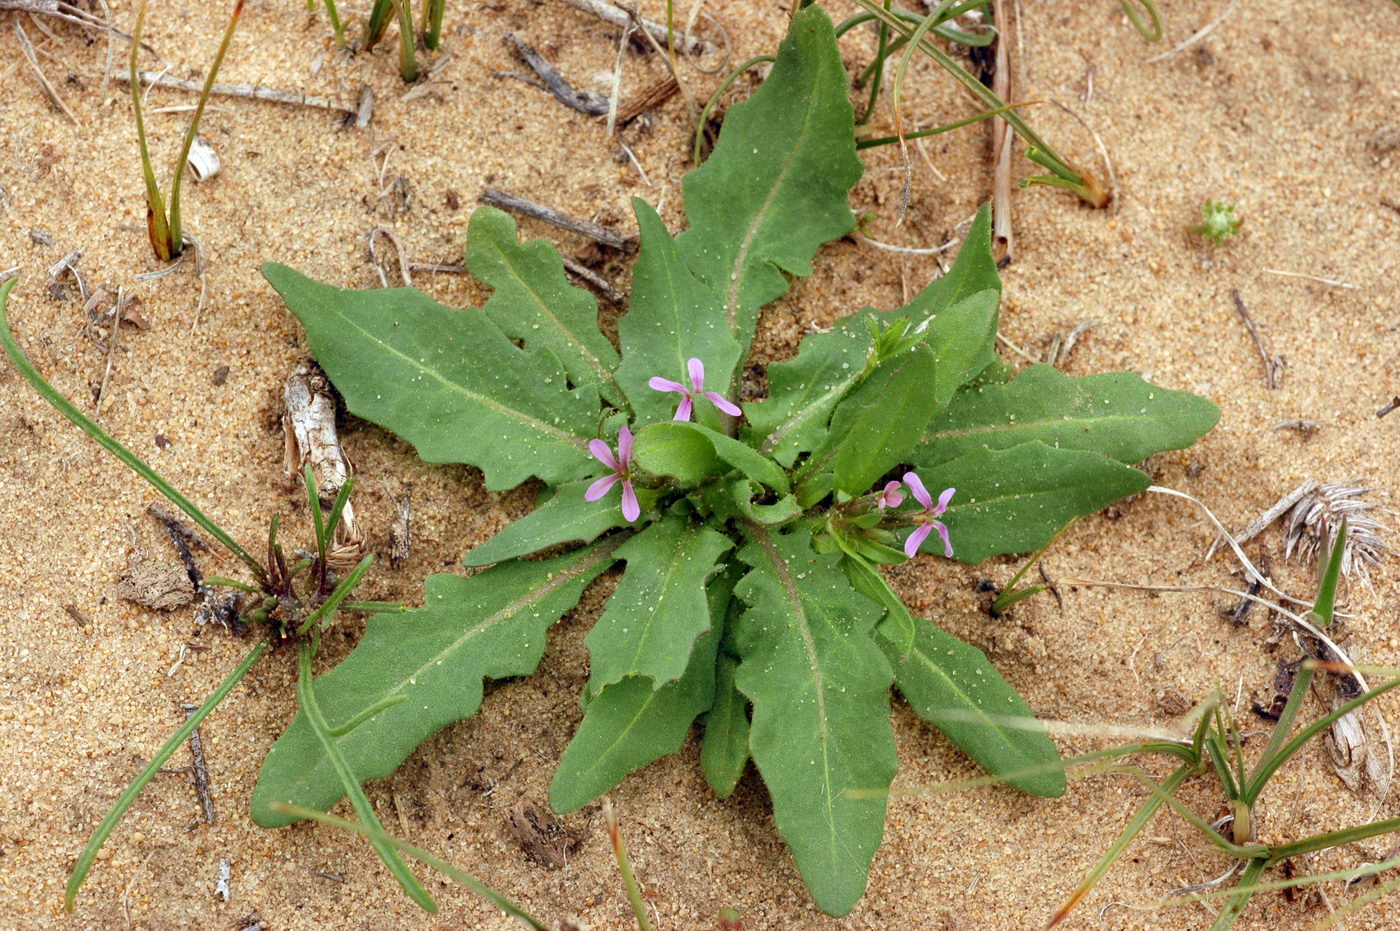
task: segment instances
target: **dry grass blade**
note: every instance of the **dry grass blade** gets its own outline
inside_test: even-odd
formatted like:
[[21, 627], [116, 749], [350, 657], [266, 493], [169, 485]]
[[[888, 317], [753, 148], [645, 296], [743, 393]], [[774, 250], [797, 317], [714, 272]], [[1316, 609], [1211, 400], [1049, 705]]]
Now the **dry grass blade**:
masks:
[[[601, 0], [562, 0], [568, 5], [614, 26], [625, 27], [633, 15], [626, 9]], [[677, 36], [677, 50], [690, 55], [706, 55], [717, 51], [717, 47], [712, 43], [694, 38], [688, 32]], [[641, 26], [655, 42], [664, 43], [668, 41], [667, 25], [644, 19], [639, 19]]]
[[1152, 64], [1169, 58], [1193, 46], [1205, 38], [1225, 20], [1238, 4], [1239, 0], [1231, 0], [1219, 15], [1179, 44], [1164, 52], [1145, 60], [1144, 64]]

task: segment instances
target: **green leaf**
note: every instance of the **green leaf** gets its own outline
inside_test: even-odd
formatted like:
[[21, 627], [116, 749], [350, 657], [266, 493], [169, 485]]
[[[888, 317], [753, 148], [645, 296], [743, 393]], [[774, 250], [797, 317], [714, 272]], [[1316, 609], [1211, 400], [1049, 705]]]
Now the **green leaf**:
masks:
[[[590, 502], [584, 500], [584, 494], [592, 480], [560, 485], [548, 500], [469, 553], [465, 560], [467, 566], [482, 566], [529, 554], [556, 544], [577, 541], [589, 543], [605, 531], [628, 524], [616, 503], [605, 500]], [[639, 502], [644, 496], [654, 498], [655, 493], [647, 489], [638, 489]], [[644, 510], [650, 502], [642, 502]]]
[[850, 912], [864, 891], [869, 865], [883, 834], [886, 798], [850, 798], [846, 789], [885, 789], [893, 778], [897, 763], [889, 709], [890, 666], [870, 636], [881, 610], [854, 591], [839, 567], [840, 555], [816, 556], [806, 530], [780, 536], [750, 525], [751, 542], [739, 555], [752, 569], [738, 584], [735, 594], [749, 606], [736, 622], [734, 641], [742, 660], [735, 677], [737, 688], [754, 703], [749, 748], [772, 797], [776, 822], [818, 907], [835, 917]]
[[679, 421], [669, 421], [644, 428], [634, 448], [639, 464], [648, 471], [680, 477], [682, 481], [694, 482], [719, 469], [720, 461], [738, 470], [746, 476], [780, 493], [785, 493], [790, 489], [786, 472], [770, 459], [758, 453], [749, 445], [701, 424]]
[[[497, 679], [531, 673], [544, 653], [547, 629], [578, 601], [585, 587], [612, 563], [625, 535], [618, 535], [590, 547], [546, 561], [504, 563], [466, 578], [441, 573], [427, 579], [424, 607], [412, 611], [372, 616], [358, 645], [341, 664], [315, 681], [316, 698], [332, 731], [377, 705], [383, 709], [335, 739], [351, 768], [362, 781], [386, 777], [429, 735], [456, 720], [474, 715], [483, 697], [482, 678]], [[344, 791], [331, 763], [303, 715], [299, 715], [266, 755], [252, 801], [252, 818], [263, 827], [279, 827], [297, 820], [270, 809], [276, 801], [325, 811], [341, 798]], [[386, 706], [401, 694], [408, 698]]]
[[904, 602], [895, 594], [877, 568], [858, 553], [850, 540], [833, 535], [832, 539], [847, 553], [840, 566], [854, 590], [879, 605], [883, 610], [883, 616], [876, 626], [878, 639], [892, 643], [900, 656], [906, 656], [914, 644], [916, 623]]
[[564, 273], [562, 261], [554, 247], [544, 239], [518, 243], [516, 220], [497, 208], [483, 207], [473, 212], [468, 229], [467, 264], [471, 273], [495, 292], [481, 310], [509, 337], [521, 340], [527, 352], [543, 346], [552, 350], [575, 385], [596, 385], [607, 400], [619, 402], [621, 394], [613, 373], [618, 364], [618, 353], [599, 329], [597, 301], [591, 293], [572, 285]]
[[863, 374], [873, 346], [871, 335], [863, 319], [874, 312], [866, 311], [839, 321], [829, 332], [811, 334], [802, 339], [797, 356], [793, 360], [770, 364], [767, 371], [770, 390], [769, 399], [742, 405], [749, 424], [745, 434], [760, 453], [771, 456], [784, 466], [790, 466], [800, 453], [812, 451], [823, 444], [832, 412]]
[[1002, 449], [1034, 440], [1067, 449], [1092, 450], [1126, 463], [1134, 463], [1163, 450], [1186, 448], [1216, 424], [1220, 410], [1211, 402], [1194, 394], [1160, 388], [1127, 371], [1073, 378], [1047, 365], [1034, 365], [1005, 385], [985, 385], [959, 392], [945, 412], [929, 426], [913, 459], [919, 467], [928, 467], [982, 448]]
[[933, 350], [922, 342], [892, 359], [885, 360], [868, 379], [839, 406], [833, 417], [829, 441], [834, 443], [834, 487], [853, 496], [865, 493], [876, 480], [911, 451], [931, 416], [930, 391], [939, 366]]
[[414, 445], [424, 461], [474, 464], [483, 470], [488, 490], [506, 490], [534, 475], [552, 485], [581, 477], [595, 468], [585, 446], [597, 429], [599, 402], [594, 388], [568, 389], [556, 357], [546, 348], [525, 354], [479, 311], [452, 311], [413, 289], [351, 291], [317, 283], [285, 266], [269, 262], [261, 270], [306, 329], [308, 344], [354, 414], [385, 427]]
[[812, 272], [811, 259], [820, 246], [849, 232], [855, 226], [847, 194], [863, 172], [855, 150], [853, 110], [847, 98], [848, 78], [840, 58], [831, 21], [819, 7], [811, 6], [794, 14], [770, 76], [748, 101], [729, 108], [718, 144], [708, 161], [683, 179], [684, 202], [690, 226], [675, 242], [691, 271], [720, 295], [727, 325], [745, 353], [751, 343], [759, 309], [788, 291], [785, 273], [804, 277]]
[[[687, 361], [694, 356], [705, 364], [706, 388], [726, 395], [741, 354], [739, 345], [728, 328], [718, 292], [698, 280], [685, 263], [664, 224], [649, 204], [639, 198], [633, 201], [641, 234], [641, 250], [633, 270], [633, 282], [628, 313], [617, 322], [623, 357], [616, 376], [634, 410], [637, 425], [671, 420], [681, 397], [677, 394], [660, 392], [647, 386], [650, 378], [658, 376], [689, 385]], [[696, 402], [697, 415], [719, 425], [721, 415], [707, 401]]]
[[906, 319], [910, 333], [921, 329], [941, 358], [947, 357], [936, 393], [946, 405], [949, 393], [995, 361], [994, 346], [997, 318], [997, 298], [981, 292], [1000, 293], [1000, 283], [990, 245], [990, 213], [986, 206], [979, 211], [950, 271], [931, 283], [905, 307], [889, 312], [866, 310], [839, 321], [830, 332], [804, 336], [796, 359], [768, 366], [770, 399], [744, 406], [752, 444], [789, 467], [799, 453], [819, 449], [826, 439], [828, 420], [842, 398], [867, 374], [866, 367], [873, 345], [867, 321], [874, 320], [884, 325]]
[[[1080, 450], [1058, 449], [1036, 441], [1001, 450], [982, 449], [918, 472], [921, 479], [935, 498], [947, 486], [958, 489], [942, 519], [948, 525], [956, 559], [973, 565], [993, 555], [1033, 551], [1046, 544], [1069, 519], [1095, 512], [1124, 497], [1146, 490], [1151, 480], [1145, 473], [1099, 454]], [[942, 553], [942, 543], [935, 534], [924, 544], [925, 551]]]
[[[1055, 747], [1023, 698], [1005, 681], [980, 650], [948, 634], [929, 621], [917, 619], [912, 649], [905, 650], [900, 644], [877, 636], [894, 671], [895, 683], [914, 711], [922, 718], [935, 726], [974, 760], [994, 774], [1006, 774], [1056, 764], [1060, 759]], [[1035, 795], [1055, 798], [1063, 794], [1067, 783], [1062, 769], [1007, 779], [1010, 784]]]
[[618, 784], [625, 776], [681, 748], [687, 736], [692, 722], [712, 705], [715, 680], [715, 645], [719, 639], [713, 631], [704, 635], [695, 647], [690, 664], [683, 676], [658, 689], [648, 676], [630, 676], [608, 685], [588, 703], [583, 721], [564, 754], [550, 788], [550, 803], [556, 812], [566, 813], [578, 810]]
[[703, 719], [704, 732], [700, 761], [706, 781], [719, 797], [726, 798], [733, 793], [748, 761], [750, 729], [747, 700], [733, 683], [739, 659], [721, 647], [717, 659], [713, 703]]
[[[828, 468], [835, 468], [831, 486], [850, 495], [864, 494], [883, 473], [911, 456], [929, 422], [945, 408], [960, 386], [983, 370], [993, 361], [1000, 291], [986, 290], [962, 299], [930, 316], [909, 317], [907, 330], [893, 354], [880, 360], [872, 372], [835, 408], [824, 447], [803, 466], [800, 484], [809, 484], [814, 476]], [[814, 487], [826, 488], [828, 481], [823, 477]]]
[[961, 246], [955, 263], [946, 274], [930, 283], [910, 304], [895, 313], [913, 319], [932, 316], [970, 296], [986, 290], [1001, 291], [1001, 283], [991, 245], [991, 205], [983, 205], [978, 211]]
[[636, 463], [642, 469], [655, 475], [675, 477], [682, 485], [692, 485], [721, 470], [722, 462], [708, 438], [684, 422], [669, 421], [664, 423], [655, 423], [643, 428], [636, 436], [633, 449]]
[[770, 496], [756, 483], [749, 479], [738, 476], [709, 485], [705, 490], [705, 502], [710, 509], [723, 518], [733, 517], [754, 522], [764, 526], [776, 526], [792, 520], [801, 514], [802, 509], [793, 495], [785, 495], [774, 501], [765, 502]]
[[681, 748], [693, 721], [713, 704], [716, 669], [716, 654], [723, 632], [724, 617], [734, 589], [734, 574], [725, 573], [712, 581], [703, 596], [712, 617], [711, 629], [698, 640], [682, 677], [657, 689], [648, 676], [630, 676], [607, 686], [587, 704], [584, 719], [563, 756], [550, 789], [551, 807], [562, 813], [577, 810], [618, 784], [627, 775]]
[[734, 545], [729, 538], [702, 524], [692, 524], [680, 516], [672, 516], [643, 530], [617, 550], [615, 557], [628, 561], [626, 571], [605, 610], [585, 640], [592, 659], [588, 693], [596, 697], [602, 688], [630, 676], [651, 677], [654, 689], [678, 678], [686, 671], [697, 639], [711, 627], [710, 610], [705, 598], [706, 581], [715, 572], [717, 559]]

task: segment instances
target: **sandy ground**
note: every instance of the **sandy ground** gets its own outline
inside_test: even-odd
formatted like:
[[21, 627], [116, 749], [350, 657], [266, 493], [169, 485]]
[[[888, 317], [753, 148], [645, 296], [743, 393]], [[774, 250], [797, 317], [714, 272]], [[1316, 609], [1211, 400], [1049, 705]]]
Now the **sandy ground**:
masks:
[[[90, 412], [108, 357], [82, 334], [82, 300], [47, 293], [44, 271], [72, 248], [89, 283], [138, 293], [148, 332], [126, 327], [109, 376], [101, 421], [244, 541], [258, 540], [273, 512], [300, 528], [306, 507], [281, 471], [278, 386], [303, 349], [302, 334], [256, 269], [273, 258], [326, 281], [367, 288], [376, 282], [364, 245], [372, 226], [393, 228], [415, 262], [459, 262], [471, 203], [490, 184], [631, 231], [629, 197], [644, 196], [676, 227], [689, 121], [680, 97], [623, 136], [646, 175], [625, 161], [601, 125], [494, 71], [519, 69], [501, 42], [507, 31], [524, 36], [580, 85], [613, 66], [617, 33], [555, 2], [450, 3], [442, 68], [428, 93], [405, 101], [392, 44], [348, 60], [330, 50], [327, 26], [286, 1], [250, 4], [222, 76], [351, 100], [369, 83], [378, 101], [368, 129], [344, 131], [323, 111], [223, 99], [204, 124], [227, 169], [215, 181], [187, 188], [186, 221], [210, 256], [205, 311], [190, 267], [151, 282], [134, 135], [125, 88], [100, 81], [107, 46], [53, 21], [23, 24], [78, 125], [47, 104], [7, 21], [0, 35], [0, 269], [21, 266], [10, 310], [23, 346], [58, 388]], [[1204, 497], [1236, 528], [1304, 479], [1365, 481], [1386, 507], [1400, 494], [1400, 418], [1374, 415], [1400, 388], [1400, 152], [1373, 145], [1400, 113], [1400, 11], [1384, 1], [1244, 3], [1202, 45], [1156, 65], [1112, 0], [1070, 5], [1025, 0], [1021, 71], [1031, 122], [1067, 153], [1097, 167], [1096, 143], [1059, 101], [1097, 129], [1117, 171], [1118, 205], [1098, 213], [1044, 188], [1015, 194], [1016, 260], [1006, 272], [1005, 334], [1031, 354], [1080, 321], [1098, 321], [1064, 366], [1077, 375], [1128, 367], [1166, 387], [1198, 390], [1222, 406], [1221, 425], [1198, 446], [1148, 463], [1157, 482]], [[172, 558], [143, 509], [157, 496], [46, 407], [8, 367], [0, 368], [0, 879], [0, 926], [16, 927], [240, 928], [259, 917], [266, 928], [512, 928], [503, 917], [435, 875], [423, 874], [443, 909], [433, 920], [416, 911], [362, 842], [314, 825], [266, 833], [245, 816], [260, 758], [294, 712], [291, 654], [268, 659], [202, 730], [219, 822], [205, 828], [184, 775], [159, 776], [116, 833], [70, 918], [61, 913], [61, 884], [91, 829], [180, 717], [235, 664], [248, 644], [193, 624], [188, 608], [160, 615], [114, 596], [134, 542], [160, 560]], [[723, 803], [702, 784], [694, 741], [612, 793], [659, 929], [714, 929], [721, 906], [739, 909], [749, 929], [1021, 928], [1038, 926], [1132, 815], [1143, 794], [1122, 777], [1090, 777], [1053, 802], [994, 788], [894, 802], [865, 901], [845, 920], [825, 919], [809, 904], [754, 773]], [[1263, 728], [1249, 706], [1270, 696], [1275, 661], [1293, 648], [1268, 646], [1265, 620], [1234, 629], [1217, 614], [1229, 597], [1065, 589], [1063, 607], [1042, 596], [996, 622], [982, 612], [978, 578], [1008, 579], [1013, 560], [970, 568], [925, 558], [895, 575], [916, 608], [982, 648], [1040, 712], [1076, 724], [1158, 725], [1220, 683], [1246, 732]], [[574, 913], [599, 930], [630, 927], [597, 805], [564, 821], [585, 840], [578, 856], [555, 872], [527, 860], [504, 822], [512, 804], [543, 799], [554, 765], [580, 717], [575, 695], [587, 676], [583, 636], [615, 579], [606, 577], [554, 631], [539, 674], [492, 688], [480, 714], [433, 737], [370, 795], [391, 830], [458, 863], [550, 919]], [[426, 466], [386, 432], [350, 421], [344, 439], [362, 479], [357, 504], [382, 556], [395, 497], [412, 487], [414, 552], [402, 567], [375, 571], [367, 595], [413, 601], [426, 575], [456, 568], [463, 553], [529, 507], [531, 489], [489, 496], [472, 468]], [[1080, 523], [1046, 560], [1052, 574], [1176, 584], [1234, 584], [1226, 561], [1199, 561], [1210, 534], [1199, 513], [1179, 501], [1147, 495]], [[871, 236], [916, 248], [937, 245], [990, 194], [984, 126], [925, 143], [907, 222], [896, 228], [897, 155], [876, 149], [852, 204], [875, 213]], [[936, 260], [843, 241], [822, 252], [814, 275], [763, 316], [760, 358], [788, 357], [801, 333], [866, 304], [890, 307], [940, 272]], [[1141, 911], [1168, 889], [1218, 875], [1225, 867], [1180, 820], [1159, 816], [1066, 928], [1203, 928], [1211, 922], [1203, 906]], [[1262, 809], [1261, 840], [1292, 838], [1398, 812], [1342, 788], [1319, 746], [1272, 788]], [[1347, 645], [1371, 662], [1400, 662], [1395, 563], [1378, 571], [1374, 592], [1353, 585]], [[195, 4], [153, 4], [147, 35], [178, 77], [198, 75], [222, 25]], [[975, 774], [968, 761], [898, 704], [899, 787], [919, 787]], [[779, 7], [714, 0], [705, 9], [729, 29], [735, 60], [774, 49], [786, 21]], [[910, 111], [931, 124], [973, 112], [953, 83], [921, 66], [910, 87]], [[1205, 198], [1231, 199], [1247, 219], [1243, 235], [1214, 251], [1184, 232]], [[1326, 913], [1316, 899], [1261, 894], [1240, 927], [1303, 928]], [[1229, 295], [1237, 289], [1286, 370], [1273, 391]], [[463, 276], [419, 274], [419, 286], [451, 306], [479, 303], [483, 291]], [[1260, 539], [1285, 589], [1306, 595], [1312, 567], [1284, 563], [1277, 529]], [[1166, 4], [1169, 44], [1185, 38], [1224, 6]], [[149, 117], [161, 176], [166, 177], [184, 115]], [[665, 77], [654, 55], [626, 55], [624, 95]], [[1378, 841], [1312, 859], [1311, 871], [1380, 858], [1389, 843]], [[585, 241], [527, 221], [522, 228], [576, 255], [593, 251]], [[1400, 917], [1394, 898], [1347, 927], [1394, 927]], [[347, 620], [326, 645], [327, 665], [351, 648], [360, 626]], [[1183, 796], [1213, 817], [1218, 797], [1203, 779]], [[685, 67], [686, 84], [703, 100], [719, 79]], [[1061, 737], [1066, 753], [1102, 747], [1107, 737]], [[233, 868], [229, 901], [213, 895], [221, 859]], [[629, 260], [611, 256], [600, 268], [626, 288]], [[1322, 424], [1310, 438], [1274, 425], [1295, 418]], [[159, 90], [151, 106], [189, 105], [191, 95]], [[864, 38], [844, 49], [853, 67], [869, 60]], [[1267, 269], [1319, 275], [1349, 286], [1277, 276]], [[381, 195], [402, 175], [412, 202]], [[205, 647], [169, 673], [186, 641]], [[113, 3], [116, 22], [131, 24], [132, 3]]]

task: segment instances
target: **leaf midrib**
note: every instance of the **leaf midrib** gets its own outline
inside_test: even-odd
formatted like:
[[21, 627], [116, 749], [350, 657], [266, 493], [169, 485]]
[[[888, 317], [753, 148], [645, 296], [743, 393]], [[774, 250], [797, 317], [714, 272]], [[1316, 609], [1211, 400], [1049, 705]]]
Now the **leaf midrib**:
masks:
[[834, 806], [835, 794], [831, 777], [830, 744], [830, 730], [825, 706], [824, 677], [806, 611], [785, 559], [768, 532], [754, 524], [750, 524], [750, 531], [763, 549], [773, 566], [783, 593], [790, 605], [790, 613], [801, 635], [815, 686], [815, 702], [822, 757], [822, 780], [825, 787], [823, 802], [831, 849], [845, 848], [845, 842], [838, 836]]
[[534, 428], [537, 432], [549, 435], [582, 449], [587, 449], [587, 440], [575, 434], [562, 430], [469, 389], [446, 378], [436, 370], [421, 363], [365, 328], [343, 312], [338, 311], [334, 314], [371, 342], [384, 348], [388, 353], [401, 359], [410, 367], [430, 375], [446, 387], [508, 418]]
[[935, 431], [924, 434], [920, 441], [921, 445], [934, 442], [941, 439], [1015, 432], [1059, 425], [1071, 427], [1089, 425], [1109, 424], [1122, 421], [1148, 420], [1150, 415], [1128, 413], [1097, 415], [1081, 418], [1072, 417], [1067, 420], [1062, 416], [1029, 421], [1019, 421], [1015, 423], [982, 425], [963, 428]]
[[1005, 729], [996, 724], [993, 718], [985, 712], [969, 693], [959, 686], [955, 680], [915, 644], [911, 649], [911, 655], [916, 656], [934, 673], [946, 682], [951, 690], [957, 695], [963, 698], [968, 707], [972, 708], [982, 726], [991, 728], [1005, 748], [1017, 757], [1025, 755], [1017, 752]]
[[[532, 604], [543, 600], [612, 556], [617, 547], [628, 538], [629, 534], [619, 534], [601, 543], [593, 553], [545, 580], [542, 584], [506, 605], [464, 632], [445, 647], [425, 660], [411, 673], [401, 678], [397, 683], [383, 691], [385, 696], [395, 694], [480, 633], [496, 624], [508, 619]], [[355, 732], [351, 731], [336, 738], [338, 744], [348, 740]]]
[[500, 249], [493, 240], [488, 240], [487, 244], [498, 256], [501, 264], [507, 272], [536, 306], [541, 316], [549, 322], [562, 338], [565, 343], [574, 347], [587, 364], [594, 369], [600, 381], [621, 392], [613, 373], [565, 323], [554, 312], [532, 284], [520, 275], [516, 267], [504, 250]]
[[[807, 89], [806, 102], [801, 128], [795, 137], [768, 193], [741, 241], [730, 274], [729, 292], [726, 299], [725, 314], [731, 333], [743, 345], [746, 341], [742, 340], [738, 331], [738, 312], [739, 292], [746, 276], [742, 273], [760, 227], [764, 225], [770, 208], [807, 139], [813, 116], [817, 108], [817, 94], [811, 91], [821, 80], [818, 74]], [[819, 67], [825, 71], [825, 61], [820, 61]]]

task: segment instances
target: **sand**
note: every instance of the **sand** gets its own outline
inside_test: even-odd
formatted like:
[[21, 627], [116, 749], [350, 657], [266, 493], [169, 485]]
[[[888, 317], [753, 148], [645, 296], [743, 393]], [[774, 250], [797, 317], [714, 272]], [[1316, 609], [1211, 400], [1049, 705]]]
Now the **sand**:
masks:
[[[391, 227], [415, 262], [459, 263], [473, 200], [489, 184], [633, 232], [628, 199], [642, 195], [676, 228], [690, 123], [680, 97], [624, 136], [645, 178], [596, 122], [495, 71], [519, 70], [501, 36], [518, 33], [582, 86], [614, 64], [616, 33], [557, 2], [450, 3], [441, 69], [427, 94], [405, 101], [392, 44], [348, 60], [330, 49], [326, 24], [289, 2], [250, 5], [221, 77], [354, 100], [363, 83], [376, 93], [371, 126], [345, 132], [324, 111], [220, 99], [203, 126], [226, 166], [221, 177], [186, 188], [185, 218], [209, 256], [206, 309], [190, 265], [157, 282], [134, 277], [152, 269], [130, 109], [123, 86], [100, 80], [107, 44], [54, 21], [24, 25], [78, 126], [47, 104], [10, 27], [0, 30], [0, 269], [21, 266], [10, 310], [22, 345], [56, 386], [90, 412], [108, 358], [82, 334], [82, 300], [46, 293], [45, 270], [73, 248], [88, 283], [137, 293], [149, 331], [126, 328], [112, 364], [101, 421], [245, 542], [257, 540], [274, 512], [301, 535], [306, 506], [281, 470], [278, 388], [305, 345], [298, 327], [256, 269], [270, 259], [347, 287], [378, 283], [364, 250], [370, 228]], [[1148, 462], [1155, 481], [1202, 497], [1237, 528], [1304, 479], [1364, 481], [1385, 507], [1400, 495], [1400, 418], [1374, 415], [1400, 388], [1400, 152], [1372, 144], [1397, 127], [1400, 11], [1384, 1], [1243, 3], [1199, 46], [1156, 65], [1115, 5], [1024, 2], [1021, 98], [1043, 101], [1027, 117], [1065, 153], [1098, 170], [1096, 142], [1060, 101], [1096, 129], [1115, 166], [1120, 197], [1107, 213], [1045, 188], [1014, 193], [1016, 258], [1005, 274], [1004, 333], [1037, 356], [1056, 332], [1097, 320], [1063, 367], [1074, 375], [1129, 368], [1165, 387], [1198, 391], [1222, 406], [1221, 424], [1197, 447]], [[415, 909], [360, 840], [317, 826], [263, 832], [245, 814], [259, 761], [294, 712], [292, 653], [272, 655], [202, 729], [218, 823], [206, 828], [185, 775], [158, 776], [114, 836], [70, 917], [61, 912], [62, 883], [85, 839], [142, 762], [250, 645], [216, 629], [195, 630], [188, 607], [160, 615], [114, 596], [132, 546], [171, 559], [144, 507], [158, 497], [43, 404], [9, 367], [0, 366], [0, 745], [0, 925], [15, 928], [242, 928], [258, 917], [267, 929], [514, 927], [471, 895], [424, 871], [443, 911], [430, 920]], [[1039, 926], [1130, 817], [1144, 794], [1121, 775], [1078, 780], [1060, 801], [989, 789], [894, 801], [865, 900], [844, 920], [823, 918], [807, 899], [755, 773], [725, 802], [703, 786], [695, 743], [627, 780], [612, 794], [659, 929], [714, 929], [721, 906], [737, 908], [749, 929], [1021, 928]], [[1260, 615], [1239, 629], [1218, 616], [1231, 598], [1065, 587], [1063, 607], [1044, 595], [993, 621], [976, 582], [1010, 578], [1011, 558], [972, 568], [925, 558], [894, 575], [915, 608], [983, 649], [1041, 713], [1080, 725], [1160, 726], [1219, 683], [1245, 731], [1263, 730], [1249, 706], [1271, 696], [1275, 660], [1293, 656]], [[598, 930], [631, 926], [597, 805], [563, 820], [584, 845], [562, 870], [528, 861], [505, 824], [511, 805], [540, 800], [580, 714], [575, 696], [588, 675], [583, 637], [616, 578], [606, 576], [556, 628], [538, 674], [491, 688], [481, 713], [434, 736], [370, 794], [389, 829], [466, 867], [548, 920], [574, 913]], [[374, 571], [366, 595], [413, 602], [427, 574], [455, 570], [463, 553], [530, 507], [532, 488], [491, 496], [472, 468], [424, 466], [405, 443], [352, 418], [343, 435], [361, 480], [356, 504], [382, 556], [396, 498], [412, 488], [414, 552], [400, 568]], [[1199, 559], [1211, 535], [1199, 512], [1177, 500], [1147, 495], [1080, 523], [1046, 558], [1052, 576], [1232, 586], [1230, 563]], [[924, 248], [943, 243], [991, 192], [985, 126], [926, 142], [906, 222], [897, 227], [898, 155], [876, 149], [852, 200], [876, 239]], [[759, 359], [787, 358], [803, 332], [867, 304], [891, 308], [939, 272], [937, 260], [844, 241], [822, 251], [813, 274], [762, 316]], [[1180, 819], [1157, 817], [1066, 928], [1206, 928], [1212, 919], [1198, 904], [1145, 912], [1167, 889], [1217, 876], [1226, 867]], [[1395, 814], [1396, 803], [1348, 793], [1316, 746], [1265, 796], [1260, 836], [1265, 843]], [[1352, 584], [1346, 645], [1369, 662], [1400, 662], [1395, 563], [1376, 571], [1374, 591]], [[199, 76], [222, 28], [200, 5], [153, 4], [147, 35], [178, 77]], [[977, 772], [943, 739], [896, 702], [901, 787], [929, 786]], [[734, 60], [773, 50], [786, 22], [778, 7], [717, 0], [705, 6], [734, 39]], [[920, 124], [966, 116], [973, 107], [951, 81], [920, 64], [907, 103]], [[1303, 928], [1326, 913], [1316, 898], [1261, 894], [1238, 927]], [[1208, 197], [1239, 204], [1243, 234], [1216, 250], [1185, 232]], [[463, 276], [419, 273], [418, 285], [449, 306], [480, 303], [484, 290]], [[1274, 391], [1230, 298], [1236, 289], [1285, 370]], [[1271, 554], [1280, 586], [1306, 596], [1313, 568], [1285, 561], [1275, 529], [1250, 549]], [[1168, 44], [1185, 39], [1223, 6], [1166, 4]], [[149, 116], [159, 174], [165, 179], [185, 116]], [[1379, 839], [1310, 859], [1314, 872], [1380, 858], [1390, 844]], [[665, 77], [655, 55], [626, 55], [624, 95]], [[521, 228], [576, 255], [592, 251], [584, 240], [528, 221]], [[327, 667], [350, 650], [362, 625], [348, 618], [325, 645]], [[1394, 927], [1400, 908], [1392, 898], [1347, 926]], [[1220, 795], [1201, 778], [1182, 797], [1213, 818]], [[1087, 733], [1059, 738], [1066, 754], [1100, 747], [1113, 738]], [[703, 100], [719, 80], [685, 66], [686, 85]], [[625, 289], [631, 260], [611, 257], [600, 269]], [[402, 175], [412, 196], [406, 207], [381, 193]], [[188, 105], [191, 95], [157, 90], [152, 107]], [[228, 902], [213, 892], [222, 860], [232, 867]], [[1297, 418], [1321, 423], [1310, 437], [1274, 425]], [[851, 66], [869, 60], [864, 39], [844, 47]], [[1322, 276], [1348, 286], [1278, 276], [1268, 269]], [[170, 673], [186, 641], [204, 647]], [[205, 571], [235, 572], [235, 562], [220, 556]], [[122, 1], [112, 13], [129, 26], [134, 5]]]

